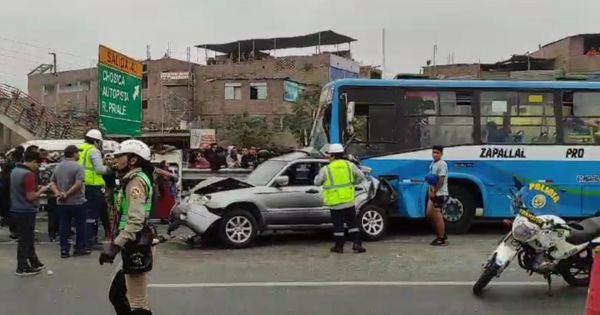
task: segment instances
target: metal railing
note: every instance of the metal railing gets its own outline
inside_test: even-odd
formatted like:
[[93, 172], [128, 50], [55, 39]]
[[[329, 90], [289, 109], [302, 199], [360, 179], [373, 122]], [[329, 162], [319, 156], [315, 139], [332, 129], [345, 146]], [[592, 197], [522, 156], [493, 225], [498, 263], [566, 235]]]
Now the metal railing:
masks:
[[31, 133], [36, 139], [60, 139], [79, 138], [83, 132], [84, 128], [76, 126], [49, 108], [22, 91], [9, 85], [0, 83], [0, 114], [5, 116], [12, 120], [18, 125]]

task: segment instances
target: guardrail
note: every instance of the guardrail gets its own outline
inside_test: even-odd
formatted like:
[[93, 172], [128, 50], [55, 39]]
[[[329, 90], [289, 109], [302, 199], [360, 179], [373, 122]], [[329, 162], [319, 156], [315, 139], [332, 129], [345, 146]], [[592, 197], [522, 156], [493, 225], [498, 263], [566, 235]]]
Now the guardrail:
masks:
[[76, 128], [70, 121], [59, 116], [59, 115], [24, 92], [12, 86], [6, 84], [0, 83], [0, 114], [4, 115], [14, 121], [15, 123], [29, 132], [36, 138], [43, 139], [53, 138], [58, 139], [79, 138], [83, 132], [83, 128]]

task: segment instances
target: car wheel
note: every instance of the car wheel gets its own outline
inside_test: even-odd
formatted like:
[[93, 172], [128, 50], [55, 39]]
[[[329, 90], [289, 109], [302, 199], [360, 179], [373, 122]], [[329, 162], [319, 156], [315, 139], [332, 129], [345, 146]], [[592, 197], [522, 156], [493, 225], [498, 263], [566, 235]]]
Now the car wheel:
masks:
[[443, 214], [446, 225], [447, 232], [451, 234], [462, 234], [467, 232], [472, 226], [475, 215], [475, 201], [471, 192], [463, 186], [459, 186], [451, 185], [449, 190], [450, 194], [449, 199], [444, 206], [443, 210]]
[[358, 222], [361, 233], [364, 240], [369, 241], [377, 241], [383, 238], [388, 225], [387, 215], [385, 210], [379, 207], [372, 205], [366, 205], [361, 208], [358, 217]]
[[219, 229], [219, 237], [222, 243], [228, 247], [233, 248], [246, 248], [252, 243], [257, 233], [257, 222], [253, 215], [248, 211], [241, 209], [236, 209], [231, 211], [226, 212], [220, 222]]

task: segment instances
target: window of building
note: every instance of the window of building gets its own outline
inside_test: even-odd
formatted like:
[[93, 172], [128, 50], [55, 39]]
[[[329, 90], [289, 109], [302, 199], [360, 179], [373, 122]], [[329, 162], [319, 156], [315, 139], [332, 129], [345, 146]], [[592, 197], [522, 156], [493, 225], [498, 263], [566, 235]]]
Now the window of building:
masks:
[[225, 83], [225, 91], [224, 95], [226, 100], [240, 100], [242, 99], [241, 94], [241, 83]]
[[142, 109], [148, 109], [148, 100], [143, 100], [142, 103]]
[[43, 91], [44, 95], [47, 95], [55, 93], [56, 86], [53, 84], [49, 85], [44, 85], [43, 87]]
[[263, 100], [267, 99], [267, 83], [263, 82], [259, 82], [261, 83], [250, 83], [250, 99], [255, 100]]
[[80, 81], [79, 84], [79, 90], [82, 91], [89, 91], [91, 86], [91, 85], [90, 81]]
[[481, 138], [483, 143], [516, 143], [521, 144], [544, 143], [556, 143], [556, 121], [554, 115], [554, 98], [552, 93], [526, 92], [500, 91], [484, 91], [480, 93], [481, 115]]
[[148, 88], [148, 78], [147, 74], [144, 74], [142, 78], [142, 88], [144, 89]]
[[562, 126], [565, 143], [569, 143], [596, 144], [600, 143], [600, 138], [597, 134], [600, 130], [600, 93], [586, 92], [577, 92], [573, 93], [564, 93], [562, 107], [563, 115], [563, 124]]

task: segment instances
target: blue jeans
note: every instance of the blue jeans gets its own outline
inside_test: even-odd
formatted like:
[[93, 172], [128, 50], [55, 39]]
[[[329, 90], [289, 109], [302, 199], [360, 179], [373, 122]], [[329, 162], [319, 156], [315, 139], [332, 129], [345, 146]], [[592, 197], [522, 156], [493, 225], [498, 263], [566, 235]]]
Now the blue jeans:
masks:
[[70, 246], [69, 239], [73, 222], [75, 222], [76, 236], [76, 241], [75, 250], [80, 251], [84, 250], [86, 245], [85, 240], [86, 240], [85, 227], [86, 214], [83, 205], [58, 205], [59, 209], [60, 225], [60, 244], [61, 252], [66, 252], [70, 251]]
[[100, 215], [101, 211], [106, 211], [106, 203], [104, 194], [102, 191], [102, 187], [98, 186], [85, 186], [85, 193], [87, 202], [85, 203], [86, 217], [86, 225], [85, 229], [86, 233], [86, 246], [90, 248], [95, 246], [97, 243], [98, 223], [98, 219]]

